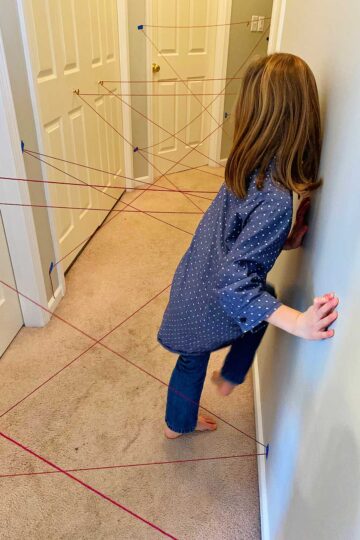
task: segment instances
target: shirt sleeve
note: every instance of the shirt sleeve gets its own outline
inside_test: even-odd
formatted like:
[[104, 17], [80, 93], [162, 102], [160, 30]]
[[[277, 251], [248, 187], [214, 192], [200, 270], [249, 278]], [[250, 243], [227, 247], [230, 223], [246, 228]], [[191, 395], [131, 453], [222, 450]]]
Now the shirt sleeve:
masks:
[[218, 298], [223, 308], [239, 325], [243, 333], [252, 330], [271, 315], [282, 304], [265, 290], [266, 275], [273, 266], [288, 236], [291, 227], [292, 217], [292, 201], [286, 197], [278, 197], [275, 199], [263, 200], [250, 212], [236, 241], [228, 253], [218, 275]]

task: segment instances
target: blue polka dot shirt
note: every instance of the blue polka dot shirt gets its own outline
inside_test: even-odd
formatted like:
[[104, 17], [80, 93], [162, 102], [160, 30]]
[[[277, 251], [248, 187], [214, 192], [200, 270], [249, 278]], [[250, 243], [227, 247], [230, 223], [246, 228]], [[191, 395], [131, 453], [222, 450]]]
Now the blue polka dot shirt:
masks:
[[159, 342], [170, 351], [182, 354], [193, 354], [216, 350], [229, 344], [244, 333], [255, 329], [282, 304], [265, 290], [266, 277], [280, 253], [290, 231], [292, 219], [292, 193], [274, 181], [268, 172], [266, 176], [263, 189], [259, 190], [256, 185], [256, 172], [250, 178], [247, 196], [243, 199], [238, 198], [223, 185], [198, 226], [190, 246], [177, 268], [173, 281], [169, 300], [158, 335]]

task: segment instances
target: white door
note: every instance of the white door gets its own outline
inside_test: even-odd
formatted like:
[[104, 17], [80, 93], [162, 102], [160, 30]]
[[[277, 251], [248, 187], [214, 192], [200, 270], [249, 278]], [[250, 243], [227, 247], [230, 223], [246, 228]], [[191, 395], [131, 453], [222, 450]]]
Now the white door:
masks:
[[[155, 153], [156, 157], [149, 156], [149, 160], [154, 160], [154, 165], [163, 172], [170, 168], [173, 164], [165, 159], [178, 161], [195, 146], [201, 143], [197, 148], [201, 153], [194, 151], [178, 166], [171, 171], [183, 169], [184, 165], [192, 167], [209, 164], [208, 154], [209, 138], [200, 143], [210, 133], [211, 117], [209, 112], [201, 112], [216, 96], [210, 95], [213, 91], [213, 82], [204, 80], [213, 78], [215, 50], [216, 27], [186, 28], [156, 28], [156, 26], [196, 26], [216, 24], [218, 0], [153, 0], [152, 21], [153, 28], [144, 28], [144, 32], [150, 37], [149, 43], [153, 64], [157, 64], [161, 69], [157, 72], [153, 72], [153, 82], [149, 87], [149, 93], [157, 94], [152, 100], [152, 119], [167, 131], [153, 126], [153, 147], [147, 150]], [[171, 137], [175, 132], [177, 137]], [[198, 117], [193, 123], [189, 122]]]
[[[84, 239], [91, 235], [106, 216], [106, 212], [91, 209], [96, 208], [111, 209], [124, 189], [113, 189], [109, 186], [124, 186], [124, 179], [115, 176], [124, 174], [124, 143], [118, 134], [113, 130], [73, 92], [77, 90], [89, 94], [107, 94], [97, 82], [104, 80], [118, 81], [120, 77], [118, 29], [116, 0], [22, 0], [25, 32], [25, 46], [29, 49], [31, 77], [35, 95], [39, 129], [42, 142], [40, 152], [110, 172], [107, 174], [45, 158], [59, 168], [89, 184], [101, 185], [95, 188], [53, 185], [49, 187], [49, 204], [82, 208], [78, 210], [55, 209], [54, 213], [61, 257], [65, 256]], [[102, 117], [122, 133], [122, 118], [121, 103], [115, 96], [83, 96]], [[74, 182], [73, 178], [47, 165], [45, 172], [47, 179]], [[65, 270], [77, 254], [76, 250], [62, 262]], [[115, 82], [109, 85], [113, 92], [119, 90]]]
[[[0, 283], [0, 357], [23, 325], [23, 319], [17, 294]], [[11, 263], [1, 215], [0, 216], [0, 280], [10, 285], [15, 287], [14, 277]]]

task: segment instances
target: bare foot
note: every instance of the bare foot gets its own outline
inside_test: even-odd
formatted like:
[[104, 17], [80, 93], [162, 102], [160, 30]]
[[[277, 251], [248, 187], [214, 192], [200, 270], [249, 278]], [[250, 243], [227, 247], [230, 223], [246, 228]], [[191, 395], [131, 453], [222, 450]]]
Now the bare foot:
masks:
[[[215, 431], [217, 428], [217, 423], [212, 418], [207, 416], [199, 415], [197, 424], [195, 430], [200, 432], [209, 431]], [[178, 433], [173, 431], [166, 425], [164, 432], [166, 438], [171, 439], [175, 439], [186, 434]]]
[[235, 389], [236, 385], [229, 382], [222, 378], [220, 372], [218, 371], [214, 371], [212, 375], [211, 380], [213, 383], [217, 385], [218, 393], [223, 396], [227, 396], [231, 394], [234, 389]]

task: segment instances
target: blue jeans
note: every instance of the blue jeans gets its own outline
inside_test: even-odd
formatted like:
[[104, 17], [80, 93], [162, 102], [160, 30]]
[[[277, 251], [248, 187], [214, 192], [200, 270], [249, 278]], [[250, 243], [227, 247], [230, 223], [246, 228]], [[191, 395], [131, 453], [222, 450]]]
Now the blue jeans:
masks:
[[[169, 383], [165, 421], [169, 428], [178, 433], [188, 433], [194, 431], [197, 423], [200, 399], [206, 375], [207, 368], [211, 352], [205, 352], [199, 355], [181, 355], [178, 359]], [[267, 323], [256, 331], [246, 333], [232, 343], [230, 350], [225, 359], [221, 372], [221, 377], [236, 386], [242, 383], [253, 362], [255, 354], [267, 328]]]

